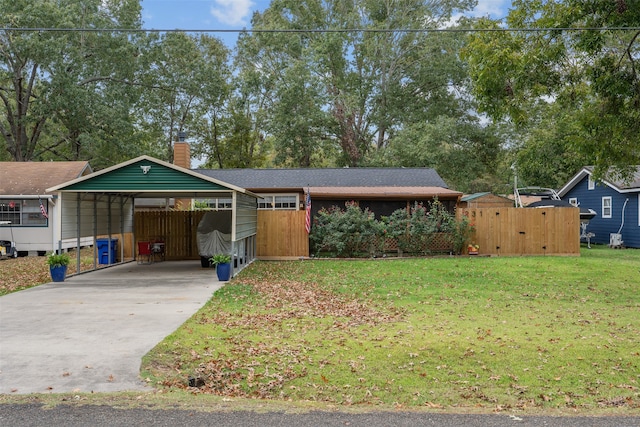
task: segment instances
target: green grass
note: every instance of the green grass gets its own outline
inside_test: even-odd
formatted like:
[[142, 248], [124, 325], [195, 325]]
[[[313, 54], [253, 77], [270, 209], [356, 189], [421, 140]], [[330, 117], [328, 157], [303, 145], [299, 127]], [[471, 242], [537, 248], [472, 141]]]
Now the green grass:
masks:
[[[535, 409], [632, 410], [640, 408], [640, 295], [640, 251], [599, 248], [583, 251], [581, 257], [531, 257], [523, 258], [469, 257], [354, 261], [336, 260], [255, 263], [215, 294], [211, 301], [182, 327], [152, 350], [143, 360], [143, 374], [160, 388], [235, 397], [324, 402], [342, 405], [448, 408]], [[188, 377], [202, 378], [200, 388], [188, 388]]]

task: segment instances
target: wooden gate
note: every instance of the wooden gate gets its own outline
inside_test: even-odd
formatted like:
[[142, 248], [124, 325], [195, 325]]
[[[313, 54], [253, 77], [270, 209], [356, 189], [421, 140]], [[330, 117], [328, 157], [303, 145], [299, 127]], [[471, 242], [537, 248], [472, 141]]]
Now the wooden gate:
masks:
[[472, 241], [480, 246], [479, 254], [502, 255], [580, 255], [580, 221], [578, 208], [477, 208], [461, 210], [463, 215], [467, 215], [470, 221], [475, 227], [475, 231]]
[[283, 259], [305, 257], [309, 257], [309, 239], [305, 229], [305, 210], [294, 211], [286, 210], [259, 210], [257, 220], [257, 257], [261, 259]]

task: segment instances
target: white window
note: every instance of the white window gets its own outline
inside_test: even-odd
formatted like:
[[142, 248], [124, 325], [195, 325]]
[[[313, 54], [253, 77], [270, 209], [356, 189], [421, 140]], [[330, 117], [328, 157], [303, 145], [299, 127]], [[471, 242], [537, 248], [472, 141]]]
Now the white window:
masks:
[[588, 175], [588, 190], [594, 190], [595, 188], [595, 181], [593, 180], [592, 175]]
[[569, 204], [571, 204], [573, 206], [577, 207], [579, 206], [578, 201], [578, 199], [574, 197], [575, 198], [569, 198]]
[[[42, 215], [40, 208], [40, 201], [33, 199], [18, 199], [14, 200], [4, 200], [0, 201], [0, 221], [10, 221], [10, 225], [6, 225], [7, 227], [20, 226], [46, 226], [48, 223], [47, 219]], [[46, 201], [43, 201], [43, 205], [46, 212]]]
[[299, 199], [297, 194], [262, 194], [260, 199], [258, 199], [258, 209], [265, 210], [297, 210], [298, 208]]
[[200, 199], [195, 202], [199, 205], [205, 204], [207, 209], [216, 210], [232, 210], [232, 198], [213, 198], [211, 199]]
[[611, 218], [612, 216], [612, 200], [610, 196], [608, 196], [602, 198], [602, 217], [605, 218]]

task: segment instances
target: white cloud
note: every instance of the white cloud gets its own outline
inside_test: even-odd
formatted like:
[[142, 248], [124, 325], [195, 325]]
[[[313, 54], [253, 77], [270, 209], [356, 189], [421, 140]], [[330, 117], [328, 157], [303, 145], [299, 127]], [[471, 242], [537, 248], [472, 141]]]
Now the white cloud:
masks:
[[511, 5], [511, 0], [478, 0], [477, 5], [471, 13], [472, 16], [483, 17], [489, 16], [492, 18], [501, 18], [506, 16], [508, 12], [508, 9]]
[[438, 28], [446, 28], [455, 26], [462, 17], [488, 17], [492, 19], [501, 19], [506, 17], [512, 4], [512, 0], [478, 0], [476, 6], [473, 10], [463, 13], [459, 13], [453, 14], [449, 20], [440, 24]]
[[212, 6], [210, 12], [219, 22], [228, 25], [237, 25], [246, 23], [246, 19], [250, 14], [254, 3], [250, 0], [214, 0], [216, 6]]

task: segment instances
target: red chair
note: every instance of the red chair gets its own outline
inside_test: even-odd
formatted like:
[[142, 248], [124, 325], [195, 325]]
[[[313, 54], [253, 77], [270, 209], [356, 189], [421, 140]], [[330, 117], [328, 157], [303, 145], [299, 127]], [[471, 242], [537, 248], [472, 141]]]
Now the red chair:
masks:
[[145, 263], [143, 260], [146, 258], [146, 264], [151, 264], [153, 260], [152, 257], [151, 243], [147, 241], [138, 241], [138, 256], [137, 258], [138, 264]]

